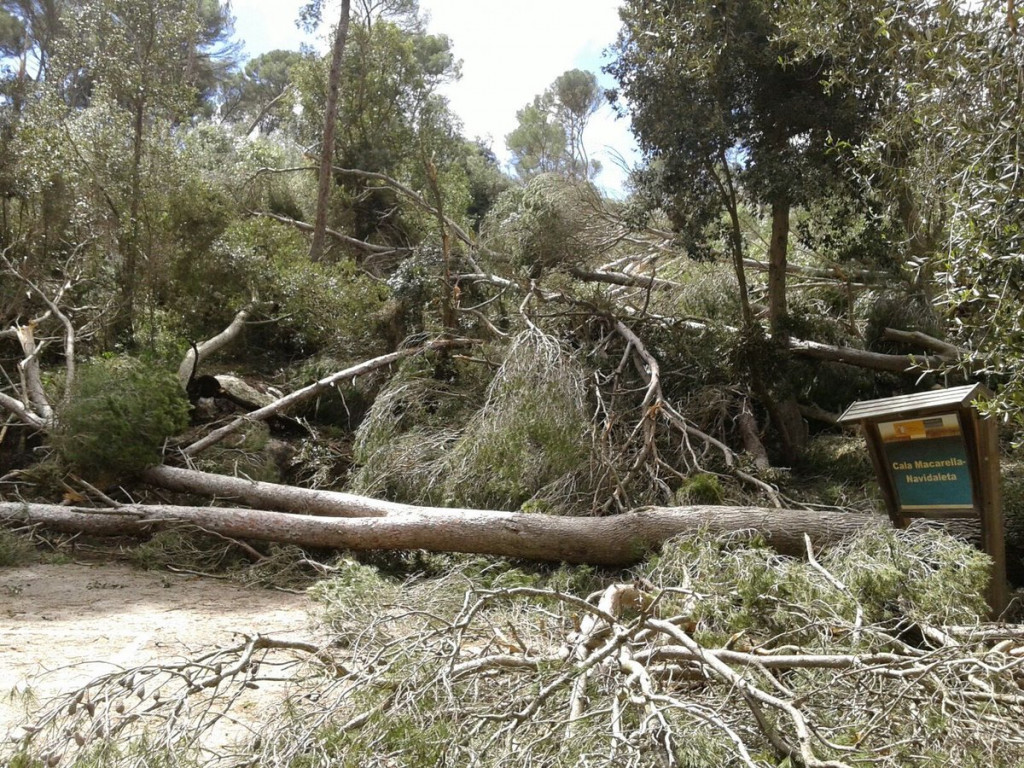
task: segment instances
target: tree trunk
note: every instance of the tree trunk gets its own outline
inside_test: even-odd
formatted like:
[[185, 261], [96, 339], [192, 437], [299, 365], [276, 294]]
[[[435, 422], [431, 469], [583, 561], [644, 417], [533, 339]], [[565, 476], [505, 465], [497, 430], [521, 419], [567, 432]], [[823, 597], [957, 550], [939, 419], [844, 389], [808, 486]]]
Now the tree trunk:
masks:
[[[889, 524], [884, 516], [846, 513], [717, 506], [644, 509], [609, 517], [566, 517], [525, 513], [387, 505], [387, 517], [329, 518], [252, 509], [158, 505], [130, 505], [102, 510], [54, 505], [0, 502], [0, 522], [46, 526], [52, 529], [96, 535], [145, 535], [179, 524], [190, 524], [227, 536], [277, 542], [317, 548], [361, 550], [397, 550], [420, 549], [438, 552], [458, 552], [603, 566], [624, 566], [637, 562], [675, 535], [705, 531], [712, 534], [751, 530], [760, 533], [779, 554], [798, 556], [805, 551], [804, 534], [808, 535], [816, 548], [828, 547], [867, 527]], [[376, 502], [366, 499], [367, 509]], [[400, 514], [389, 513], [400, 506]]]
[[337, 119], [341, 74], [341, 66], [348, 33], [350, 10], [350, 0], [342, 0], [339, 24], [337, 28], [333, 45], [331, 65], [329, 76], [318, 184], [317, 204], [313, 235], [310, 251], [310, 260], [316, 262], [322, 260], [325, 241], [327, 213], [331, 189], [335, 127]]
[[425, 343], [419, 347], [402, 349], [373, 359], [334, 373], [314, 383], [282, 397], [268, 405], [248, 413], [211, 432], [202, 438], [181, 450], [185, 456], [192, 456], [215, 444], [248, 423], [269, 418], [277, 415], [292, 407], [309, 400], [321, 393], [331, 389], [341, 382], [389, 366], [393, 363], [428, 350], [444, 350], [452, 348], [470, 346], [475, 342], [465, 339], [444, 339]]
[[788, 339], [788, 348], [794, 354], [821, 360], [844, 363], [873, 370], [920, 374], [932, 370], [942, 370], [949, 367], [949, 360], [943, 356], [925, 354], [919, 355], [904, 355], [879, 353], [850, 347], [838, 347], [817, 342], [794, 339]]
[[114, 319], [114, 331], [116, 340], [129, 349], [134, 348], [134, 328], [136, 291], [138, 280], [138, 266], [140, 246], [140, 222], [143, 148], [145, 125], [145, 99], [141, 96], [135, 100], [133, 107], [133, 148], [131, 174], [128, 231], [119, 234], [119, 245], [122, 261], [120, 268], [120, 299]]
[[739, 206], [727, 159], [723, 149], [720, 159], [724, 181], [715, 174], [714, 178], [719, 185], [730, 219], [731, 224], [729, 240], [733, 259], [733, 265], [738, 287], [744, 329], [751, 330], [754, 325], [754, 317], [750, 302], [744, 266], [744, 255], [743, 238], [739, 215]]
[[166, 466], [156, 466], [143, 471], [142, 478], [145, 482], [168, 490], [212, 497], [227, 503], [242, 503], [250, 506], [274, 511], [300, 513], [315, 516], [348, 517], [362, 517], [385, 516], [403, 511], [405, 506], [345, 493], [311, 489], [251, 480], [212, 473]]
[[790, 208], [788, 202], [775, 202], [772, 206], [772, 230], [769, 248], [768, 291], [769, 317], [770, 329], [772, 336], [781, 337], [789, 336], [784, 322], [787, 315], [786, 278]]

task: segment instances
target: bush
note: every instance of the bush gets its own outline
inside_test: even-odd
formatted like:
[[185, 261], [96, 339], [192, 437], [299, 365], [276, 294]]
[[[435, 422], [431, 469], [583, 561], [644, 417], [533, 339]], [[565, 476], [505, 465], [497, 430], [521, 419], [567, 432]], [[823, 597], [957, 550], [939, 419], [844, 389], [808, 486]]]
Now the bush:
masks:
[[54, 444], [64, 459], [73, 467], [84, 474], [109, 480], [140, 471], [161, 461], [163, 445], [168, 438], [183, 431], [188, 424], [188, 402], [174, 373], [127, 357], [111, 357], [93, 361], [80, 368], [65, 406], [60, 410]]
[[204, 339], [224, 329], [233, 314], [258, 296], [265, 305], [274, 305], [274, 323], [251, 326], [246, 335], [250, 343], [286, 356], [305, 356], [321, 353], [358, 357], [375, 354], [381, 346], [374, 333], [389, 295], [388, 288], [363, 274], [352, 261], [310, 263], [306, 238], [297, 230], [268, 219], [251, 219], [232, 224], [204, 251], [182, 251], [172, 266], [171, 275], [163, 301], [165, 307], [173, 308], [170, 332], [180, 338]]

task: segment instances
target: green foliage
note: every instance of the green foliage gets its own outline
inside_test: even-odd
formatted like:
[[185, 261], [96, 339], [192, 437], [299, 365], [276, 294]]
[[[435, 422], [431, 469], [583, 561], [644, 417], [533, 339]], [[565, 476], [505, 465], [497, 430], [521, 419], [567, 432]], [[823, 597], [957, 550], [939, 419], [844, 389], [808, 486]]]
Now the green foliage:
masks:
[[796, 485], [808, 483], [810, 487], [800, 498], [819, 503], [835, 505], [844, 508], [863, 508], [866, 504], [871, 508], [876, 508], [880, 500], [877, 480], [863, 439], [827, 433], [821, 433], [812, 438], [801, 457]]
[[512, 162], [520, 179], [527, 180], [538, 174], [561, 172], [565, 166], [567, 154], [567, 138], [565, 128], [553, 118], [554, 98], [549, 94], [536, 96], [531, 104], [526, 105], [515, 114], [519, 125], [505, 137], [506, 146], [512, 155]]
[[547, 485], [572, 472], [586, 462], [590, 452], [589, 421], [586, 409], [585, 374], [577, 361], [555, 342], [537, 332], [527, 332], [514, 340], [504, 362], [488, 388], [485, 404], [475, 415], [448, 454], [444, 485], [446, 497], [457, 503], [483, 508], [507, 509], [518, 507]]
[[[502, 366], [488, 384], [478, 372], [457, 368], [455, 376], [441, 382], [425, 372], [422, 363], [407, 363], [376, 399], [358, 433], [353, 455], [359, 467], [351, 481], [357, 492], [413, 503], [507, 509], [520, 507], [553, 513], [575, 508], [574, 492], [563, 487], [563, 482], [575, 489], [578, 474], [588, 467], [591, 446], [583, 371], [574, 357], [555, 341], [538, 332], [526, 332], [512, 341]], [[453, 423], [466, 424], [460, 431], [452, 428]]]
[[86, 104], [97, 89], [105, 90], [118, 100], [144, 110], [155, 108], [178, 116], [191, 113], [198, 105], [196, 96], [211, 89], [218, 75], [230, 66], [234, 47], [223, 44], [231, 32], [232, 19], [226, 3], [182, 0], [154, 0], [144, 5], [124, 0], [95, 0], [70, 7], [61, 17], [61, 36], [56, 40], [53, 69], [66, 92], [67, 101], [78, 106]]
[[5, 528], [0, 528], [0, 567], [10, 567], [22, 565], [31, 562], [36, 559], [36, 552], [30, 541], [25, 537]]
[[[375, 765], [506, 767], [510, 764], [606, 768], [663, 762], [694, 768], [755, 764], [788, 766], [792, 761], [771, 737], [793, 732], [792, 719], [778, 706], [747, 707], [743, 694], [755, 688], [796, 708], [813, 737], [806, 742], [818, 762], [872, 763], [888, 768], [911, 765], [1017, 766], [1021, 746], [992, 737], [1016, 721], [1016, 706], [1000, 701], [1016, 689], [998, 661], [1013, 657], [993, 648], [991, 638], [941, 644], [921, 636], [922, 624], [957, 623], [957, 639], [983, 616], [984, 556], [942, 533], [892, 531], [881, 527], [863, 532], [817, 562], [779, 557], [754, 536], [699, 533], [667, 542], [661, 554], [631, 573], [600, 573], [588, 568], [545, 568], [504, 560], [459, 557], [449, 571], [399, 580], [347, 558], [336, 562], [333, 575], [308, 591], [323, 612], [327, 642], [289, 682], [292, 695], [258, 724], [260, 738], [238, 745], [233, 755], [249, 764], [317, 768]], [[138, 720], [79, 752], [83, 765], [165, 765], [171, 738], [160, 741], [159, 719], [147, 732]], [[281, 677], [276, 661], [293, 662], [292, 650], [263, 656], [199, 712], [163, 715], [195, 722], [252, 685]], [[58, 743], [72, 761], [77, 756], [68, 738], [86, 718], [66, 698], [57, 703], [30, 745], [39, 753]], [[594, 635], [580, 635], [590, 614], [580, 602], [634, 594], [643, 591], [645, 609], [601, 599], [612, 617], [598, 621]], [[123, 695], [125, 675], [118, 673], [88, 691], [88, 701], [101, 702]], [[176, 662], [157, 685], [162, 701], [170, 701], [183, 673]], [[206, 655], [186, 669], [207, 671], [214, 665]], [[979, 679], [991, 687], [982, 701], [974, 696]], [[685, 653], [682, 641], [698, 643], [696, 657]], [[731, 654], [755, 655], [765, 663], [750, 663]], [[624, 735], [610, 751], [609, 732]], [[146, 680], [147, 693], [156, 700], [152, 677]]]
[[[442, 174], [462, 172], [458, 159], [463, 141], [456, 128], [456, 121], [446, 103], [435, 95], [440, 86], [458, 76], [459, 68], [447, 36], [427, 34], [413, 3], [396, 14], [372, 14], [365, 24], [351, 24], [343, 62], [334, 157], [336, 166], [383, 174], [423, 190], [424, 161], [430, 157]], [[336, 174], [338, 183], [332, 193], [330, 226], [361, 240], [407, 246], [419, 244], [424, 237], [423, 213], [386, 185], [354, 175]], [[323, 126], [329, 57], [298, 62], [292, 70], [302, 108], [297, 139], [305, 146], [319, 143]], [[465, 204], [450, 203], [449, 212], [458, 218]]]
[[874, 351], [898, 354], [906, 354], [915, 351], [900, 343], [885, 340], [882, 335], [887, 327], [897, 330], [919, 331], [942, 340], [944, 336], [940, 320], [934, 308], [919, 298], [905, 296], [881, 294], [875, 296], [865, 311], [866, 319], [864, 336], [867, 348]]
[[249, 561], [247, 556], [229, 540], [186, 526], [159, 531], [147, 541], [126, 551], [128, 558], [135, 566], [148, 570], [165, 570], [169, 568], [183, 568], [204, 573], [223, 573], [236, 570]]
[[687, 478], [676, 492], [675, 496], [677, 504], [684, 505], [717, 505], [722, 504], [725, 498], [725, 492], [719, 479], [716, 475], [701, 473]]
[[508, 255], [515, 267], [538, 279], [546, 269], [571, 267], [583, 261], [588, 251], [588, 205], [593, 199], [593, 190], [585, 185], [574, 184], [552, 173], [535, 176], [524, 188], [513, 188], [501, 195], [484, 224], [483, 235], [494, 250]]
[[398, 597], [401, 592], [401, 585], [394, 580], [384, 577], [377, 568], [346, 558], [341, 558], [332, 567], [332, 577], [318, 582], [309, 589], [310, 598], [321, 605], [321, 620], [336, 633], [342, 643], [354, 642], [367, 630], [367, 617], [386, 615], [388, 608]]
[[737, 283], [734, 271], [723, 263], [692, 262], [681, 269], [676, 279], [682, 284], [676, 296], [675, 314], [685, 317], [690, 316], [714, 323], [737, 324], [741, 318]]
[[167, 303], [177, 306], [180, 317], [179, 338], [207, 338], [223, 329], [233, 313], [258, 296], [265, 305], [276, 305], [277, 322], [253, 327], [248, 339], [254, 346], [275, 347], [277, 354], [311, 355], [321, 353], [361, 356], [379, 349], [374, 333], [377, 317], [385, 305], [387, 290], [346, 260], [335, 263], [310, 263], [305, 239], [296, 229], [265, 219], [234, 221], [206, 252], [181, 251], [174, 264], [174, 279], [168, 287]]
[[403, 361], [374, 401], [357, 432], [353, 452], [354, 461], [359, 466], [349, 482], [356, 493], [411, 503], [441, 504], [438, 482], [444, 456], [458, 435], [452, 425], [466, 422], [483, 396], [487, 382], [478, 369], [456, 365], [455, 374], [446, 380], [439, 380], [433, 376], [433, 361], [424, 358]]
[[1019, 142], [1024, 94], [1015, 84], [1024, 59], [1018, 8], [993, 1], [967, 4], [919, 3], [896, 7], [885, 0], [871, 0], [857, 4], [797, 2], [785, 5], [781, 30], [805, 60], [827, 52], [834, 64], [829, 83], [840, 89], [852, 87], [875, 97], [875, 116], [869, 137], [858, 145], [841, 147], [856, 174], [865, 182], [883, 227], [899, 234], [892, 240], [926, 297], [949, 305], [957, 342], [974, 359], [964, 367], [995, 373], [1001, 386], [990, 407], [1015, 420], [1024, 412], [1024, 378], [1020, 373], [1022, 303], [1005, 299], [1020, 286], [1022, 232]]
[[260, 54], [246, 63], [242, 71], [233, 74], [221, 87], [223, 103], [222, 114], [225, 120], [241, 123], [247, 128], [255, 122], [262, 133], [270, 133], [279, 128], [291, 118], [295, 104], [293, 81], [295, 68], [306, 56], [301, 52], [277, 49]]
[[501, 170], [497, 157], [491, 149], [480, 141], [465, 143], [465, 150], [462, 160], [467, 180], [469, 199], [466, 215], [474, 229], [478, 231], [485, 216], [495, 204], [501, 194], [509, 188], [512, 182]]
[[736, 214], [735, 189], [757, 202], [792, 205], [817, 196], [827, 179], [837, 180], [829, 142], [857, 135], [862, 108], [855, 93], [838, 87], [829, 91], [821, 85], [831, 66], [827, 56], [790, 60], [792, 45], [778, 38], [779, 8], [768, 2], [731, 3], [725, 7], [713, 2], [674, 3], [633, 1], [624, 3], [621, 14], [623, 25], [614, 49], [616, 60], [606, 68], [619, 82], [621, 96], [631, 112], [633, 130], [643, 153], [657, 165], [647, 181], [661, 192], [675, 223], [693, 236], [729, 208]]
[[594, 73], [574, 69], [561, 74], [549, 88], [516, 113], [518, 126], [505, 137], [506, 146], [512, 156], [512, 163], [519, 178], [525, 182], [540, 174], [553, 173], [576, 179], [590, 179], [600, 168], [600, 164], [589, 160], [583, 143], [583, 133], [590, 118], [604, 100]]
[[188, 423], [188, 402], [174, 372], [127, 357], [110, 357], [95, 360], [79, 368], [67, 402], [58, 415], [58, 430], [53, 439], [56, 448], [73, 467], [87, 475], [112, 481], [160, 462], [165, 441], [183, 431]]
[[846, 545], [829, 552], [824, 563], [848, 588], [864, 609], [868, 621], [879, 621], [907, 619], [931, 625], [956, 624], [972, 624], [989, 613], [985, 594], [989, 578], [990, 561], [985, 554], [938, 531], [916, 531], [912, 533], [886, 528], [856, 537]]
[[988, 556], [942, 533], [931, 531], [906, 532], [880, 527], [857, 534], [845, 545], [828, 551], [822, 563], [844, 587], [826, 579], [807, 563], [777, 556], [758, 537], [717, 538], [699, 534], [674, 540], [639, 571], [643, 577], [657, 584], [692, 585], [703, 592], [709, 585], [720, 585], [701, 598], [693, 615], [705, 642], [721, 642], [737, 631], [746, 630], [764, 638], [785, 634], [806, 648], [821, 641], [806, 634], [806, 617], [793, 614], [788, 608], [796, 603], [820, 614], [820, 621], [843, 621], [852, 626], [857, 620], [857, 605], [863, 610], [863, 621], [885, 623], [914, 621], [932, 625], [973, 623], [987, 614]]
[[334, 565], [331, 577], [316, 584], [310, 591], [311, 598], [329, 607], [333, 605], [347, 605], [364, 602], [395, 594], [397, 585], [381, 576], [376, 568], [348, 559], [343, 559]]
[[208, 472], [246, 478], [252, 481], [278, 483], [282, 481], [282, 471], [290, 456], [290, 448], [279, 440], [270, 441], [270, 429], [265, 422], [251, 422], [225, 440], [205, 450], [196, 462], [196, 468]]

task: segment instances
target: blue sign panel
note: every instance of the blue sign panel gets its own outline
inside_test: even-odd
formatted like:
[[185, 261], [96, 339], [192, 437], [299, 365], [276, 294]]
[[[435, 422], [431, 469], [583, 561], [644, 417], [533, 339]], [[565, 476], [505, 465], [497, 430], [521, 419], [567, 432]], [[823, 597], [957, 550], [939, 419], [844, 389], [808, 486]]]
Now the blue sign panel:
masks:
[[893, 480], [901, 509], [909, 511], [935, 509], [974, 509], [974, 501], [966, 447], [957, 414], [946, 414], [926, 418], [895, 422], [882, 422], [878, 424], [884, 455]]

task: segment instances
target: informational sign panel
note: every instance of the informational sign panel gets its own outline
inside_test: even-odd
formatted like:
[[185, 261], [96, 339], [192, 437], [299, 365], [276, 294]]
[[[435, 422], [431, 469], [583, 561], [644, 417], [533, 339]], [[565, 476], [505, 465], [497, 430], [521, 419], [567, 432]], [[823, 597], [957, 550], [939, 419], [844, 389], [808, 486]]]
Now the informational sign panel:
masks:
[[952, 413], [898, 421], [882, 421], [877, 423], [886, 463], [892, 476], [900, 507], [907, 511], [931, 509], [956, 510], [970, 510], [975, 508], [967, 450], [958, 414]]

